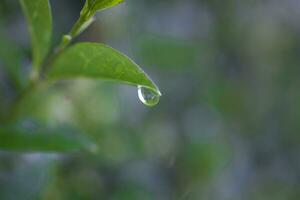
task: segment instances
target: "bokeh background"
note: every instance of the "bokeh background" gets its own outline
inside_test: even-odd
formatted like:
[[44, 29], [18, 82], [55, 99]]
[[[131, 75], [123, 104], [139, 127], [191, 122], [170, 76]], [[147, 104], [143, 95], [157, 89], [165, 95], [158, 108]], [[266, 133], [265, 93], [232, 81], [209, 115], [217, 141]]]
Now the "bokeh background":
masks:
[[[103, 42], [123, 52], [136, 61], [157, 83], [163, 94], [158, 106], [151, 108], [146, 107], [138, 100], [136, 88], [103, 81], [78, 80], [74, 81], [64, 81], [47, 89], [43, 88], [29, 100], [23, 110], [23, 121], [37, 120], [52, 127], [71, 126], [81, 131], [94, 143], [88, 150], [66, 154], [48, 153], [27, 153], [0, 151], [0, 200], [97, 200], [101, 199], [118, 200], [151, 199], [159, 200], [178, 199], [198, 200], [205, 199], [228, 200], [296, 200], [300, 199], [300, 59], [300, 0], [222, 0], [126, 0], [126, 3], [98, 14], [96, 22], [76, 40], [81, 41]], [[8, 78], [10, 73], [5, 66], [22, 66], [22, 81], [30, 69], [30, 42], [24, 18], [18, 0], [0, 0], [0, 51], [7, 56], [0, 58], [0, 86], [1, 116], [15, 96], [13, 89], [13, 84], [22, 84]], [[50, 0], [53, 10], [55, 29], [53, 42], [57, 45], [62, 34], [67, 33], [77, 18], [84, 0]]]

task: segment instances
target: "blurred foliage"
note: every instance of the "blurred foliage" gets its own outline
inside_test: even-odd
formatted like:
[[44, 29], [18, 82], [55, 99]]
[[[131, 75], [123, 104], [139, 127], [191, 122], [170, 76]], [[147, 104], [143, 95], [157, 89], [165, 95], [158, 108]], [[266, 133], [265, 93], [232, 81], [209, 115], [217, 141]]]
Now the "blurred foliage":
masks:
[[144, 63], [148, 66], [159, 66], [170, 69], [179, 69], [187, 67], [194, 67], [199, 59], [200, 51], [198, 51], [197, 46], [188, 41], [181, 40], [177, 39], [173, 39], [168, 37], [149, 35], [148, 37], [147, 35], [142, 38], [138, 40], [137, 48], [136, 53], [143, 63]]
[[[90, 80], [64, 81], [47, 90], [43, 87], [27, 101], [22, 110], [23, 120], [29, 117], [56, 129], [62, 125], [74, 127], [84, 133], [84, 137], [95, 144], [82, 151], [63, 154], [24, 154], [6, 151], [0, 151], [0, 199], [40, 199], [44, 200], [87, 199], [211, 199], [226, 200], [239, 199], [244, 200], [279, 199], [297, 200], [300, 196], [299, 123], [300, 117], [299, 72], [300, 27], [298, 22], [300, 5], [298, 1], [267, 1], [247, 0], [243, 1], [185, 0], [127, 0], [125, 4], [98, 15], [98, 19], [78, 40], [104, 42], [128, 54], [149, 72], [158, 82], [163, 94], [160, 104], [150, 110], [139, 103], [135, 89]], [[14, 83], [10, 76], [10, 66], [22, 65], [20, 76], [27, 73], [30, 47], [24, 21], [17, 0], [0, 0], [0, 34], [0, 67], [0, 117], [4, 115], [15, 95]], [[66, 31], [65, 24], [73, 24], [84, 1], [50, 0], [54, 7], [55, 37]], [[15, 58], [11, 64], [6, 62], [6, 57], [11, 55]]]
[[[36, 127], [35, 122], [24, 122], [23, 125], [14, 127], [12, 126], [4, 126], [0, 127], [0, 137], [1, 135], [0, 148], [3, 150], [9, 150], [23, 152], [36, 152], [40, 151], [45, 152], [66, 152], [79, 150], [84, 148], [88, 148], [88, 143], [86, 138], [78, 136], [80, 134], [71, 134], [67, 135], [66, 133], [70, 132], [74, 132], [74, 130], [69, 130], [65, 128], [59, 127], [55, 130], [51, 130], [50, 128], [46, 128], [42, 126]], [[59, 134], [59, 132], [63, 132], [65, 134]]]

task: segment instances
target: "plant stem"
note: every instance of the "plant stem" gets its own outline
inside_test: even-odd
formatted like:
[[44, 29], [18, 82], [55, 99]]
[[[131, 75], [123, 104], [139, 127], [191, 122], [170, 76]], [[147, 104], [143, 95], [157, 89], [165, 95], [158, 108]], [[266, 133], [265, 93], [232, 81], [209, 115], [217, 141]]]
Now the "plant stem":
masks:
[[78, 19], [73, 27], [70, 32], [69, 35], [73, 38], [77, 36], [79, 34], [82, 27], [86, 22], [87, 21], [85, 16], [84, 14], [80, 14], [80, 15], [79, 19]]
[[45, 76], [46, 76], [47, 72], [52, 64], [59, 56], [70, 44], [75, 37], [83, 30], [84, 26], [87, 26], [89, 22], [92, 22], [92, 16], [90, 12], [81, 12], [79, 19], [76, 22], [72, 28], [68, 35], [64, 35], [60, 43], [50, 55], [48, 56], [40, 67], [41, 71], [35, 71], [37, 70], [33, 69], [30, 76], [30, 82], [29, 84], [21, 93], [16, 99], [12, 106], [11, 111], [8, 117], [5, 121], [5, 123], [9, 123], [13, 122], [17, 120], [20, 114], [21, 108], [24, 102], [35, 90], [41, 83]]
[[5, 123], [10, 123], [16, 121], [18, 119], [21, 109], [21, 107], [26, 99], [31, 95], [39, 84], [38, 85], [38, 81], [33, 81], [29, 83], [29, 84], [24, 90], [16, 99], [13, 105], [9, 115], [5, 121]]
[[87, 13], [81, 12], [80, 16], [74, 25], [69, 33], [69, 34], [63, 36], [60, 43], [55, 49], [53, 53], [47, 58], [42, 67], [42, 75], [48, 74], [47, 73], [47, 72], [52, 64], [56, 59], [71, 43], [75, 37], [79, 35], [86, 23], [90, 23], [89, 22], [92, 17], [90, 17], [90, 13], [88, 11]]

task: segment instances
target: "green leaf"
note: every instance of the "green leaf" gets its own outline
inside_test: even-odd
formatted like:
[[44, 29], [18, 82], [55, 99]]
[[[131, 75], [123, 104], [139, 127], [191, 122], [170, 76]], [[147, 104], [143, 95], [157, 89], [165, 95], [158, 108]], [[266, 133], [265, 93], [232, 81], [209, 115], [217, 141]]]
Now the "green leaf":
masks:
[[84, 139], [77, 134], [66, 134], [64, 130], [54, 130], [43, 128], [38, 128], [36, 127], [29, 130], [25, 128], [15, 127], [0, 127], [0, 150], [4, 150], [26, 152], [70, 152], [82, 149], [88, 144]]
[[126, 56], [110, 47], [102, 44], [90, 43], [79, 43], [67, 49], [63, 54], [59, 56], [53, 64], [48, 74], [50, 79], [56, 79], [77, 78], [81, 77], [86, 78], [105, 79], [112, 80], [120, 82], [137, 86], [142, 86], [151, 90], [160, 96], [160, 92], [158, 88], [155, 84], [140, 67]]
[[50, 47], [52, 31], [52, 17], [50, 5], [48, 0], [20, 0], [22, 7], [27, 19], [29, 26], [29, 31], [31, 35], [32, 44], [33, 52], [33, 65], [36, 69], [40, 66], [48, 52]]
[[124, 0], [87, 0], [87, 4], [90, 11], [94, 12], [102, 10], [109, 8], [110, 8], [124, 2]]

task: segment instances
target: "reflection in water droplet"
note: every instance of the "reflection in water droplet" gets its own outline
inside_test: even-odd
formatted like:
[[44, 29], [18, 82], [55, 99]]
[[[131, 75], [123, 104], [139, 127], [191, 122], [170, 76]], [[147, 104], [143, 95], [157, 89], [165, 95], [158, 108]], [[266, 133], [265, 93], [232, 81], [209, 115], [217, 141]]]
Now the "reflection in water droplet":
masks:
[[158, 104], [160, 99], [160, 97], [161, 95], [157, 93], [152, 90], [142, 86], [138, 86], [138, 94], [139, 98], [143, 104], [147, 105], [148, 106], [154, 106]]

